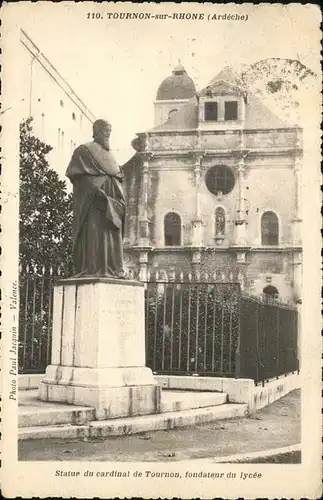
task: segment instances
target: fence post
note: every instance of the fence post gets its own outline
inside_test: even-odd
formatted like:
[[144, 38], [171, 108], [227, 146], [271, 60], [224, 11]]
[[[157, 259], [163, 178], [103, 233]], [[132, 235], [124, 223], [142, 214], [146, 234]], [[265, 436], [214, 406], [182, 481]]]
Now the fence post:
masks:
[[281, 370], [280, 369], [280, 327], [280, 309], [281, 308], [277, 307], [276, 321], [277, 335], [277, 339], [276, 358], [276, 363], [277, 379], [279, 374]]
[[235, 376], [236, 378], [240, 378], [244, 375], [241, 373], [241, 340], [242, 322], [241, 318], [242, 304], [242, 300], [241, 289], [239, 285], [238, 293], [239, 297], [238, 298], [238, 331], [237, 344], [235, 356]]

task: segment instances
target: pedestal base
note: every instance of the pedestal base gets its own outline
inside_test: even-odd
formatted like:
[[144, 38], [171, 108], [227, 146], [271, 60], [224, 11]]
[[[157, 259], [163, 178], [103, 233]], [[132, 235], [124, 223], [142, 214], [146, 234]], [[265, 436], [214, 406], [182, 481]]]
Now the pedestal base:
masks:
[[52, 345], [52, 364], [47, 367], [45, 376], [39, 387], [39, 398], [44, 401], [55, 402], [94, 407], [97, 420], [156, 413], [160, 412], [161, 390], [150, 369], [145, 367], [144, 296], [143, 283], [125, 281], [125, 282], [100, 278], [64, 280], [54, 288], [53, 340]]
[[[125, 417], [139, 415], [147, 415], [160, 412], [160, 388], [153, 379], [151, 371], [147, 368], [141, 368], [137, 369], [133, 382], [148, 381], [152, 383], [145, 385], [137, 384], [135, 385], [122, 385], [121, 381], [129, 378], [129, 374], [127, 370], [122, 374], [122, 369], [118, 369], [118, 374], [112, 370], [111, 380], [109, 376], [109, 370], [103, 369], [97, 370], [93, 369], [73, 368], [67, 371], [65, 367], [55, 366], [51, 365], [46, 369], [50, 371], [46, 374], [45, 379], [40, 383], [39, 390], [39, 398], [44, 401], [72, 404], [80, 406], [89, 406], [95, 409], [97, 420], [105, 420], [112, 418]], [[62, 377], [55, 380], [50, 380], [51, 372], [54, 368], [59, 375], [63, 372]], [[69, 374], [76, 377], [74, 380], [68, 380], [65, 376]], [[119, 386], [112, 386], [112, 380], [121, 382]], [[97, 384], [90, 385], [89, 381], [98, 380]], [[107, 379], [107, 384], [103, 383]], [[83, 379], [84, 385], [81, 384]]]

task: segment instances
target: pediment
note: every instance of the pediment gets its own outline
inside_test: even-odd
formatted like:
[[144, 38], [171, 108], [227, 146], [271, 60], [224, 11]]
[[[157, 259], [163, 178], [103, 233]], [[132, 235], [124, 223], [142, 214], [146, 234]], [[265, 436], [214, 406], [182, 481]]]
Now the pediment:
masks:
[[201, 91], [203, 92], [199, 95], [204, 96], [228, 95], [239, 95], [239, 96], [243, 95], [241, 88], [231, 83], [224, 80], [220, 80], [213, 83]]

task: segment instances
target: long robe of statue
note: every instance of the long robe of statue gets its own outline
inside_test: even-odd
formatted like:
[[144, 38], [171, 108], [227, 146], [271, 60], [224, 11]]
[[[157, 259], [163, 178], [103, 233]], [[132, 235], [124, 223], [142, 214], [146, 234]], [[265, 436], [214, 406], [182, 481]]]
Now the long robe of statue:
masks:
[[104, 276], [120, 278], [124, 278], [123, 265], [123, 253], [122, 240], [124, 228], [125, 212], [125, 202], [122, 187], [122, 172], [111, 152], [103, 147], [98, 143], [94, 141], [80, 146], [74, 152], [66, 173], [73, 185], [73, 208], [74, 212], [73, 245], [75, 272], [75, 277], [88, 276]]

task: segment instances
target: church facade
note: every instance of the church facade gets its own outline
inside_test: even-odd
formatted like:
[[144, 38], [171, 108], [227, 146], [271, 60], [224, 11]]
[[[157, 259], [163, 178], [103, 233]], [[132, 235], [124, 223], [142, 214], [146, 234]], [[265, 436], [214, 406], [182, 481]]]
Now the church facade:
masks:
[[144, 280], [166, 276], [176, 281], [186, 279], [218, 281], [239, 281], [243, 290], [252, 295], [269, 294], [288, 302], [299, 302], [301, 297], [301, 244], [300, 181], [302, 158], [302, 130], [279, 119], [254, 95], [238, 86], [229, 70], [224, 70], [202, 91], [196, 92], [194, 83], [180, 63], [158, 88], [155, 104], [155, 126], [150, 130], [138, 134], [132, 145], [137, 153], [124, 165], [126, 198], [128, 212], [125, 233], [125, 265], [130, 275]]

